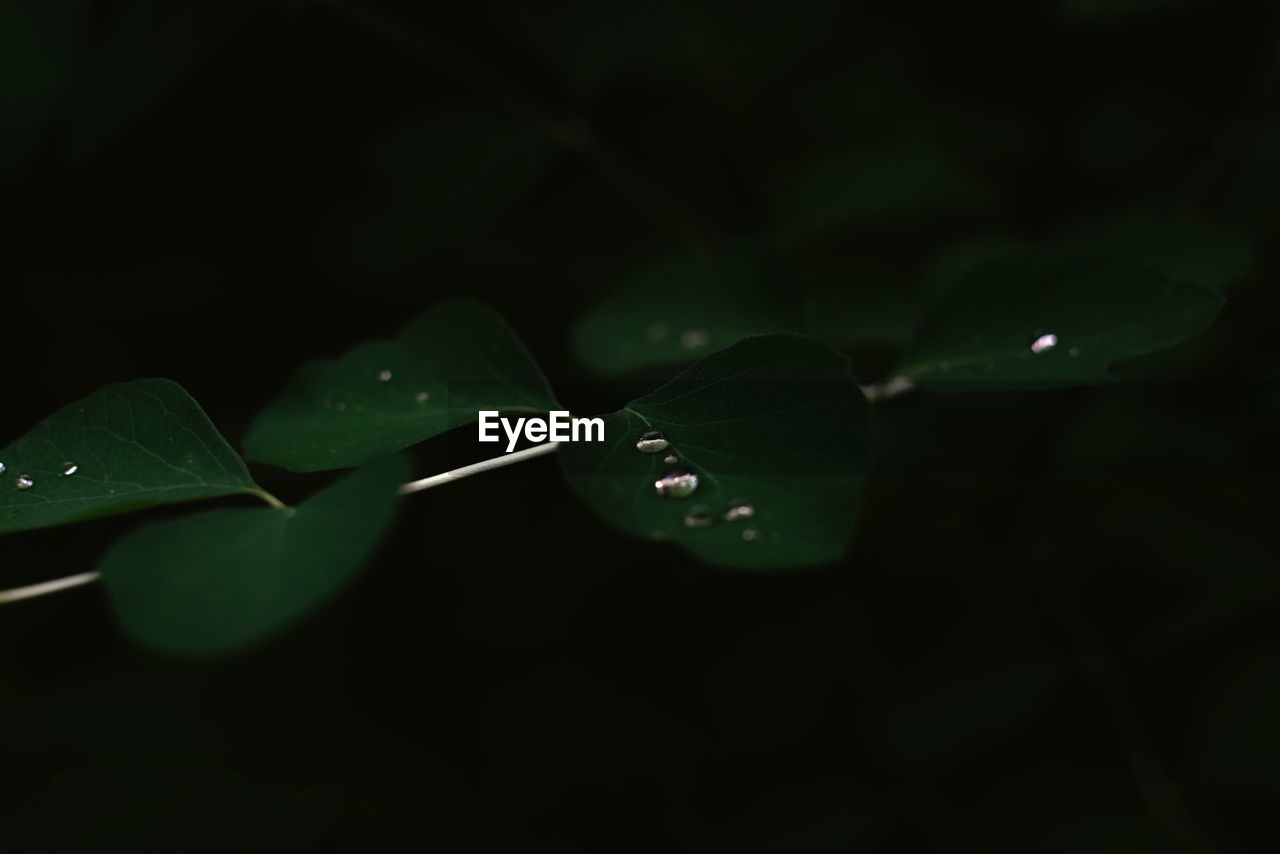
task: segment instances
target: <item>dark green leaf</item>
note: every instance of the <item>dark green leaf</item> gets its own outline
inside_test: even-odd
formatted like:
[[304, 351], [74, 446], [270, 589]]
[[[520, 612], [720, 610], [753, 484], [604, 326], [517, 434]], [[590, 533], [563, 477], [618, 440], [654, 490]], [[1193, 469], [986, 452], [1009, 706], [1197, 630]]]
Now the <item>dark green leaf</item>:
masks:
[[786, 242], [801, 242], [823, 237], [844, 228], [868, 224], [932, 218], [964, 217], [987, 212], [993, 204], [990, 195], [982, 186], [958, 169], [940, 149], [926, 142], [906, 141], [883, 148], [860, 151], [806, 164], [779, 187], [774, 202], [777, 235]]
[[617, 375], [657, 366], [687, 364], [747, 336], [800, 328], [800, 317], [794, 294], [785, 293], [776, 262], [763, 252], [737, 247], [716, 258], [694, 252], [681, 253], [646, 265], [626, 277], [617, 290], [594, 307], [575, 329], [575, 347], [581, 360], [603, 375]]
[[1245, 237], [1231, 229], [1175, 215], [1139, 214], [1098, 223], [1078, 229], [1063, 242], [1068, 245], [1138, 263], [1162, 272], [1175, 281], [1190, 283], [1219, 291], [1252, 275], [1254, 262], [1252, 246]]
[[298, 471], [314, 471], [350, 467], [476, 421], [478, 409], [518, 412], [547, 412], [557, 404], [539, 368], [504, 321], [485, 306], [467, 299], [442, 303], [410, 323], [398, 339], [361, 344], [338, 360], [312, 363], [300, 370], [282, 396], [256, 419], [245, 442], [248, 458]]
[[[595, 511], [622, 530], [639, 537], [674, 540], [701, 558], [717, 564], [741, 567], [778, 567], [817, 563], [839, 558], [853, 533], [858, 493], [868, 454], [868, 409], [843, 356], [816, 341], [795, 334], [781, 333], [748, 338], [699, 362], [668, 383], [605, 419], [605, 442], [564, 444], [558, 456], [572, 485]], [[655, 484], [666, 475], [688, 472], [698, 476], [695, 492], [684, 498], [660, 498]], [[659, 453], [643, 453], [635, 446], [643, 433], [657, 430], [671, 443]], [[723, 517], [731, 506], [751, 506], [754, 514], [731, 522]], [[664, 462], [668, 453], [677, 456], [675, 463]]]
[[[240, 493], [270, 498], [254, 483], [241, 459], [217, 431], [198, 404], [180, 386], [168, 380], [148, 379], [107, 386], [47, 418], [0, 453], [4, 469], [0, 490], [0, 533], [45, 527], [166, 504]], [[18, 489], [18, 478], [29, 478], [31, 487]]]
[[395, 456], [364, 466], [295, 508], [262, 508], [213, 511], [148, 526], [119, 541], [102, 562], [101, 574], [126, 632], [144, 645], [176, 653], [213, 654], [244, 647], [280, 631], [326, 601], [349, 581], [376, 546], [392, 520], [397, 501], [395, 487], [407, 477], [407, 462]]
[[1152, 269], [1103, 257], [1044, 252], [1000, 257], [977, 268], [950, 289], [927, 314], [897, 373], [938, 389], [965, 390], [1062, 387], [1107, 382], [1117, 377], [1107, 368], [1116, 361], [1165, 349], [1201, 331], [1214, 319], [1223, 301], [1219, 295], [1195, 285], [1173, 282]]

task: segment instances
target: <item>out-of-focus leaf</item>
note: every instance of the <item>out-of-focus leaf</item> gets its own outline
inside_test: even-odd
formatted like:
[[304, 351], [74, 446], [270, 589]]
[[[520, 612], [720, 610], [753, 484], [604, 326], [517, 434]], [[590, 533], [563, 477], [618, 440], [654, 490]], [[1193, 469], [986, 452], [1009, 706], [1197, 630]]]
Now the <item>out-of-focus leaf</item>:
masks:
[[914, 220], [969, 218], [989, 212], [994, 201], [983, 186], [956, 167], [944, 152], [928, 141], [903, 140], [899, 144], [847, 153], [809, 162], [797, 169], [775, 189], [773, 205], [776, 236], [785, 242], [798, 243], [824, 237], [843, 228]]
[[1248, 239], [1232, 229], [1176, 215], [1139, 214], [1097, 223], [1076, 229], [1062, 243], [1080, 250], [1110, 255], [1141, 264], [1164, 273], [1172, 280], [1194, 284], [1219, 291], [1250, 276], [1253, 271], [1254, 260], [1252, 247]]
[[576, 325], [574, 343], [580, 359], [602, 375], [616, 375], [656, 366], [686, 364], [750, 335], [798, 329], [801, 322], [794, 283], [788, 282], [776, 259], [759, 250], [735, 248], [716, 258], [693, 252], [680, 253], [648, 264], [628, 275], [616, 290], [599, 303]]
[[[623, 531], [639, 537], [672, 540], [709, 562], [744, 568], [786, 567], [834, 560], [842, 554], [853, 532], [858, 494], [866, 467], [869, 439], [868, 408], [843, 356], [811, 338], [785, 333], [748, 338], [697, 363], [665, 385], [606, 418], [604, 443], [566, 443], [557, 455], [570, 482], [593, 510]], [[638, 440], [656, 431], [667, 445], [649, 454], [640, 450]]]
[[556, 401], [540, 369], [507, 324], [490, 309], [469, 299], [444, 302], [411, 322], [396, 340], [370, 342], [356, 347], [337, 360], [315, 362], [301, 368], [280, 398], [254, 420], [245, 444], [248, 458], [297, 471], [318, 471], [355, 466], [477, 420], [479, 410], [535, 413], [556, 409]]
[[167, 380], [148, 379], [107, 386], [50, 416], [0, 453], [0, 533], [52, 526], [161, 505], [240, 493], [266, 496], [254, 482], [241, 459], [225, 441], [197, 403], [177, 384]]
[[1025, 242], [1002, 236], [992, 236], [962, 241], [945, 247], [924, 269], [920, 286], [924, 296], [935, 299], [944, 293], [958, 281], [986, 262], [1001, 256], [1025, 252], [1030, 248]]
[[1217, 314], [1223, 298], [1203, 287], [1171, 281], [1151, 269], [1102, 257], [1053, 252], [1035, 252], [998, 258], [977, 268], [951, 288], [926, 315], [897, 372], [936, 389], [949, 391], [1064, 387], [1116, 380], [1108, 366], [1123, 359], [1163, 350], [1203, 330]]
[[397, 502], [396, 486], [408, 476], [407, 461], [393, 456], [360, 469], [296, 507], [213, 511], [147, 526], [117, 542], [101, 564], [102, 577], [125, 630], [140, 643], [162, 651], [189, 654], [216, 654], [236, 650], [275, 634], [313, 611], [346, 585], [374, 549], [391, 522]]

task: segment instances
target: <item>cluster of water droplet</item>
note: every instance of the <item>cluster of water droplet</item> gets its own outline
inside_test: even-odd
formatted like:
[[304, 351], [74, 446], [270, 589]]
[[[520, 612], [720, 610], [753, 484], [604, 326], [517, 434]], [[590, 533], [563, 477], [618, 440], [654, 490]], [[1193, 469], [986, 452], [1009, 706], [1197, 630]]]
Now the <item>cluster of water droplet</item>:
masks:
[[[657, 497], [668, 499], [683, 499], [695, 494], [699, 485], [698, 474], [684, 468], [679, 468], [662, 475], [653, 483]], [[667, 452], [672, 444], [660, 430], [647, 430], [638, 437], [635, 447], [640, 453], [655, 454]], [[684, 527], [694, 529], [711, 527], [717, 520], [717, 516], [710, 508], [702, 504], [691, 505], [684, 517]], [[736, 500], [718, 517], [727, 522], [737, 522], [755, 517], [755, 506], [742, 500]], [[754, 528], [747, 528], [742, 531], [743, 541], [752, 541], [758, 538], [759, 532]], [[680, 461], [676, 453], [668, 453], [663, 458], [664, 464], [673, 465]]]
[[[19, 474], [14, 481], [16, 489], [20, 491], [25, 491], [31, 489], [35, 486], [35, 481], [33, 477], [28, 474]], [[79, 465], [73, 462], [64, 462], [59, 475], [66, 478], [75, 475], [79, 470]], [[0, 477], [8, 470], [6, 464], [0, 460]]]
[[[346, 412], [350, 408], [347, 402], [326, 397], [319, 402], [324, 409], [331, 409], [340, 413]], [[374, 374], [374, 379], [380, 383], [389, 383], [394, 377], [393, 371], [384, 367]], [[430, 401], [432, 395], [427, 391], [423, 390], [415, 393], [413, 399], [417, 404], [422, 405]], [[358, 412], [364, 411], [363, 404], [355, 403], [350, 406], [353, 411]]]

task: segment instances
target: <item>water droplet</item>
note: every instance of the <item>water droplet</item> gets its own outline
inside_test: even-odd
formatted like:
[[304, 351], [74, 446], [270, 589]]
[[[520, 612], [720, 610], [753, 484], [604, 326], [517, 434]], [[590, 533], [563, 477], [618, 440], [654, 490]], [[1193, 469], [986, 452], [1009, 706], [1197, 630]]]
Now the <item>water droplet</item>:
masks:
[[755, 541], [759, 536], [759, 531], [754, 528], [747, 528], [742, 531], [742, 539], [748, 542]]
[[686, 528], [704, 528], [710, 526], [714, 521], [714, 516], [708, 508], [702, 505], [694, 505], [686, 514], [684, 518], [684, 524]]
[[692, 329], [683, 332], [680, 339], [682, 346], [688, 349], [693, 349], [703, 347], [707, 345], [709, 338], [709, 334], [706, 330], [698, 329]]
[[743, 502], [733, 502], [735, 503], [724, 512], [724, 519], [731, 522], [753, 517], [755, 514], [755, 509], [753, 505]]
[[65, 462], [62, 467], [61, 476], [65, 477], [69, 477], [76, 474], [79, 468], [77, 463], [70, 462]]
[[1031, 343], [1030, 348], [1032, 352], [1038, 354], [1055, 348], [1058, 344], [1058, 339], [1056, 335], [1052, 333], [1048, 333], [1037, 336]]
[[673, 464], [677, 462], [678, 458], [676, 454], [672, 453], [667, 455], [663, 458], [663, 462], [667, 464]]
[[427, 391], [423, 391], [416, 394], [415, 399], [419, 404], [425, 403], [430, 400], [430, 395]]
[[393, 375], [391, 371], [387, 369], [384, 369], [378, 372], [377, 377], [378, 381], [383, 382], [387, 382], [391, 380]]
[[24, 474], [17, 477], [16, 482], [16, 486], [18, 490], [26, 490], [32, 488], [34, 485], [34, 480], [29, 476]]
[[654, 483], [656, 493], [660, 498], [686, 498], [695, 492], [699, 484], [699, 480], [696, 474], [686, 471], [678, 471], [664, 475]]
[[636, 449], [643, 453], [652, 454], [659, 453], [667, 449], [670, 444], [662, 432], [654, 430], [650, 430], [642, 433], [636, 443]]
[[7, 469], [7, 468], [3, 462], [0, 462], [0, 475], [3, 475]]

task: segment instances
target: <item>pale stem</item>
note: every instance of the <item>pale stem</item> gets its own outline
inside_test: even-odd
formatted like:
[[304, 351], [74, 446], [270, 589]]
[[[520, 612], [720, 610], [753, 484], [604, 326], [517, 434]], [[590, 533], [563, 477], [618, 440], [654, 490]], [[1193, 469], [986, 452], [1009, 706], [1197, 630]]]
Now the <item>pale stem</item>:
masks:
[[915, 389], [916, 385], [912, 379], [906, 376], [894, 376], [882, 383], [864, 385], [860, 387], [864, 395], [869, 402], [893, 398], [907, 393]]
[[405, 484], [399, 487], [398, 494], [405, 495], [428, 489], [494, 469], [514, 464], [535, 457], [555, 452], [560, 444], [556, 442], [547, 442], [524, 450], [500, 456]]
[[0, 605], [37, 597], [96, 582], [101, 577], [99, 572], [87, 572], [81, 574], [4, 591], [0, 591]]
[[[520, 451], [483, 461], [402, 485], [398, 489], [398, 494], [407, 495], [487, 471], [517, 463], [535, 457], [550, 454], [558, 449], [560, 443], [548, 442]], [[100, 579], [100, 572], [87, 572], [81, 574], [23, 587], [0, 591], [0, 605], [38, 597], [93, 583]], [[268, 493], [262, 492], [257, 494], [274, 507], [285, 506]]]

